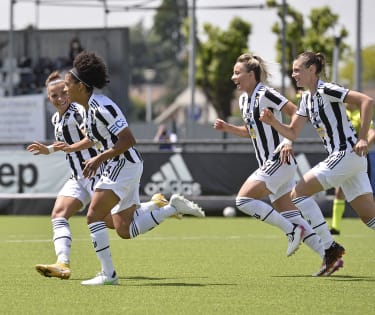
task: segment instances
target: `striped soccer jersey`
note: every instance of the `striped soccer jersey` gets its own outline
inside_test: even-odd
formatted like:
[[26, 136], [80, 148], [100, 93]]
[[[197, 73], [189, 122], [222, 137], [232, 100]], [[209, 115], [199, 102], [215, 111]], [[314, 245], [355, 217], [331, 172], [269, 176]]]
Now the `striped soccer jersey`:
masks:
[[282, 120], [281, 108], [289, 101], [287, 99], [275, 90], [266, 86], [259, 82], [250, 98], [246, 92], [242, 94], [239, 99], [239, 104], [243, 119], [245, 123], [254, 146], [259, 167], [263, 166], [267, 160], [273, 160], [275, 156], [273, 152], [278, 145], [283, 139], [283, 138], [274, 128], [269, 125], [264, 123], [259, 120], [260, 114], [264, 108], [270, 109], [273, 113], [276, 119], [280, 121]]
[[[95, 142], [97, 146], [100, 150], [106, 150], [114, 146], [118, 139], [117, 135], [123, 130], [128, 127], [128, 124], [125, 117], [117, 105], [110, 99], [104, 95], [95, 94], [93, 93], [89, 100], [89, 108], [85, 124], [87, 135], [91, 141]], [[142, 161], [141, 157], [137, 150], [133, 147], [132, 147], [119, 156], [114, 158], [113, 160], [117, 160], [123, 158], [133, 163]]]
[[313, 96], [309, 91], [303, 92], [297, 115], [308, 117], [314, 127], [317, 131], [326, 149], [329, 154], [339, 151], [351, 150], [357, 142], [357, 135], [353, 126], [346, 113], [346, 107], [344, 104], [344, 100], [349, 90], [342, 87], [336, 84], [324, 82], [319, 80], [317, 90]]
[[[83, 139], [85, 136], [82, 131], [85, 114], [84, 108], [76, 103], [71, 103], [65, 113], [61, 117], [57, 111], [52, 117], [52, 123], [54, 126], [55, 137], [56, 141], [61, 141], [69, 144], [70, 145]], [[87, 149], [79, 151], [66, 154], [66, 158], [69, 164], [72, 174], [76, 178], [83, 178], [82, 172], [84, 168], [83, 162], [97, 155], [97, 151], [92, 148]]]

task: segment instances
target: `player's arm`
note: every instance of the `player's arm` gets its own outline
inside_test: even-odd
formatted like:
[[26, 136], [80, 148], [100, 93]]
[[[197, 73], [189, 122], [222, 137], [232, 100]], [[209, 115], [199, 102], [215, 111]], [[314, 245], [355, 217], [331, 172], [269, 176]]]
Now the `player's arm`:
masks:
[[282, 123], [274, 117], [273, 113], [268, 109], [263, 109], [260, 116], [261, 121], [270, 125], [278, 132], [289, 140], [294, 141], [296, 140], [303, 128], [307, 120], [307, 117], [302, 116], [295, 114], [292, 116], [291, 123], [288, 125]]
[[84, 138], [80, 141], [70, 145], [64, 142], [56, 142], [52, 145], [58, 150], [61, 150], [67, 153], [75, 152], [90, 148], [91, 147], [95, 145], [96, 144], [87, 137]]
[[96, 156], [85, 162], [85, 167], [82, 174], [86, 177], [91, 177], [95, 175], [97, 170], [101, 164], [105, 161], [113, 158], [127, 151], [128, 149], [136, 144], [136, 141], [129, 127], [127, 127], [122, 130], [117, 134], [118, 139], [114, 146], [108, 149]]
[[213, 125], [214, 129], [230, 133], [236, 135], [240, 137], [248, 138], [250, 137], [246, 127], [245, 125], [241, 126], [236, 126], [232, 124], [228, 123], [221, 119], [216, 119]]

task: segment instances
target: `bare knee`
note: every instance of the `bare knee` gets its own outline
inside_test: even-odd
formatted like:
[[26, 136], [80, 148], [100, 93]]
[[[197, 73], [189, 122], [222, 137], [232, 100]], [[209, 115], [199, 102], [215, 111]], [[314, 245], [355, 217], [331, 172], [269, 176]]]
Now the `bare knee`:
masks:
[[119, 237], [121, 237], [123, 239], [130, 239], [131, 237], [129, 231], [117, 230], [116, 228], [116, 231]]

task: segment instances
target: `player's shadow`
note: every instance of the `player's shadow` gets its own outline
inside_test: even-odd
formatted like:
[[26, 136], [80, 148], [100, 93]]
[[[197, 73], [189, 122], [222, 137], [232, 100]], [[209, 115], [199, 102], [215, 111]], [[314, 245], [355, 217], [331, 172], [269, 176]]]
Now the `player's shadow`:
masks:
[[[153, 287], [151, 286], [166, 287], [196, 287], [217, 286], [233, 286], [237, 284], [225, 283], [192, 283], [180, 281], [175, 281], [179, 279], [177, 278], [154, 277], [138, 276], [132, 276], [130, 277], [120, 277], [121, 283], [126, 283], [127, 286], [148, 286]], [[207, 277], [193, 277], [196, 278], [202, 279], [203, 278], [207, 279]], [[136, 284], [132, 283], [132, 281], [140, 281]], [[151, 281], [167, 281], [165, 282], [149, 282]], [[125, 282], [128, 281], [128, 283]]]
[[309, 278], [326, 279], [332, 281], [339, 281], [362, 282], [375, 282], [375, 277], [371, 276], [363, 276], [343, 275], [338, 275], [334, 274], [336, 275], [318, 277], [309, 275], [294, 275], [274, 276], [271, 277], [275, 278]]

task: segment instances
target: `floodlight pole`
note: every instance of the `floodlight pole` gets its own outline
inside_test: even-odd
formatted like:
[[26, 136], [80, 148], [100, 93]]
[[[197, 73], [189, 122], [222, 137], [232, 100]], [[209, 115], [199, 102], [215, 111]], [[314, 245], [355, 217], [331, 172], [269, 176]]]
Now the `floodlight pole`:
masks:
[[283, 0], [282, 3], [282, 42], [281, 61], [281, 92], [284, 96], [285, 94], [285, 84], [286, 64], [286, 22], [285, 18], [286, 18], [287, 5], [286, 0]]
[[9, 66], [7, 75], [8, 83], [9, 83], [8, 90], [8, 96], [13, 96], [14, 92], [13, 76], [14, 68], [13, 70], [14, 49], [14, 6], [16, 2], [16, 0], [11, 0], [10, 3], [10, 17], [9, 38], [8, 54], [9, 62]]
[[362, 0], [357, 0], [357, 5], [356, 30], [356, 60], [355, 81], [355, 90], [360, 91], [362, 90], [362, 79], [361, 75], [362, 71], [362, 60], [361, 49], [362, 51], [361, 44], [361, 22], [362, 4]]
[[[196, 48], [196, 16], [195, 18], [196, 12], [196, 0], [191, 0], [190, 19], [190, 42], [189, 49], [190, 47], [189, 56], [189, 76], [190, 98], [190, 113], [189, 122], [192, 124], [194, 121], [195, 105], [195, 74], [196, 70], [195, 66]], [[192, 129], [194, 128], [189, 128]]]

